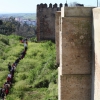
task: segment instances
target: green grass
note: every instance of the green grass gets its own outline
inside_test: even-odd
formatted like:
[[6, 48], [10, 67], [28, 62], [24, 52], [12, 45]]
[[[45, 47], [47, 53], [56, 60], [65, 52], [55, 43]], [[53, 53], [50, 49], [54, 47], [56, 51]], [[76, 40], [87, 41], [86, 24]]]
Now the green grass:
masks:
[[[56, 54], [55, 48], [55, 44], [50, 41], [47, 41], [39, 43], [28, 41], [28, 49], [24, 59], [20, 61], [16, 69], [16, 71], [14, 77], [14, 82], [9, 94], [6, 98], [6, 100], [58, 100], [57, 95], [57, 82], [58, 72], [56, 67], [55, 66], [55, 52]], [[12, 35], [10, 36], [6, 36], [0, 35], [5, 41], [9, 41], [8, 45], [6, 42], [0, 40], [0, 44], [2, 48], [0, 51], [1, 56], [0, 57], [0, 85], [2, 86], [5, 81], [6, 81], [6, 77], [8, 73], [7, 65], [9, 61], [10, 62], [12, 63], [14, 62], [16, 58], [18, 58], [20, 54], [24, 47], [23, 48], [23, 44], [20, 43], [19, 40], [20, 37]], [[4, 44], [5, 46], [5, 47], [3, 46]]]

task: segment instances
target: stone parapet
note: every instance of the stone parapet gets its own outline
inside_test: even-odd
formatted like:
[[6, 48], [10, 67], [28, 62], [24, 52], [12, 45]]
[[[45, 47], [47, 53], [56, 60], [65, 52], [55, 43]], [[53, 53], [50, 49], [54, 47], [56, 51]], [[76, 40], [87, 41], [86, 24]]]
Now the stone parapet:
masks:
[[91, 17], [92, 15], [92, 9], [95, 7], [62, 7], [61, 10], [62, 14], [61, 12], [61, 17]]

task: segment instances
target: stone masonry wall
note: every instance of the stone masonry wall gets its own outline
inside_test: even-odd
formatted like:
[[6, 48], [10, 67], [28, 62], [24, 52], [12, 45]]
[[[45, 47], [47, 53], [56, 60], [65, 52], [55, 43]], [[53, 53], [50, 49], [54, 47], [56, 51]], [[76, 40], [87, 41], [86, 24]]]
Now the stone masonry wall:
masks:
[[60, 29], [61, 28], [59, 32], [60, 39], [59, 44], [60, 49], [58, 50], [60, 51], [59, 56], [60, 61], [59, 72], [61, 74], [58, 74], [59, 80], [58, 79], [60, 85], [57, 86], [59, 86], [58, 89], [59, 100], [91, 100], [91, 82], [92, 62], [92, 8], [88, 7], [63, 7], [61, 10], [61, 26], [59, 22]]
[[61, 12], [59, 11], [60, 12], [56, 12], [56, 14], [55, 18], [56, 16], [55, 21], [55, 36], [56, 48], [56, 62], [58, 66], [60, 62], [59, 55], [59, 40], [60, 42], [59, 37], [59, 30], [60, 32], [59, 28], [60, 26], [59, 25], [59, 21], [61, 16]]
[[55, 13], [57, 10], [61, 10], [57, 8], [58, 7], [52, 8], [52, 4], [50, 8], [49, 6], [47, 9], [47, 4], [45, 8], [44, 5], [46, 4], [40, 4], [39, 6], [38, 4], [37, 11], [37, 37], [38, 41], [45, 40], [55, 40]]
[[100, 100], [100, 8], [94, 8], [93, 11], [93, 24], [94, 30], [93, 28], [94, 32], [93, 30], [94, 35], [93, 33], [94, 37], [94, 57], [95, 65], [93, 75], [94, 75], [93, 80], [94, 84], [93, 82], [94, 86], [94, 89], [93, 87], [94, 91], [92, 95], [92, 100]]
[[92, 39], [91, 41], [92, 37], [92, 18], [90, 17], [79, 17], [81, 18], [77, 17], [69, 17], [65, 18], [66, 17], [62, 18], [62, 47], [63, 54], [62, 55], [62, 61], [63, 59], [62, 66], [63, 67], [62, 72], [64, 74], [90, 74], [91, 72], [91, 64], [92, 54], [91, 56], [92, 52]]
[[[63, 6], [61, 3], [58, 8], [57, 4], [51, 5], [53, 4], [49, 4], [49, 7], [47, 7], [47, 4], [39, 4], [41, 5], [37, 5], [37, 39], [38, 41], [45, 40], [51, 40], [55, 41], [55, 15], [56, 11], [60, 11], [62, 6]], [[66, 4], [64, 5], [66, 6], [68, 5]]]

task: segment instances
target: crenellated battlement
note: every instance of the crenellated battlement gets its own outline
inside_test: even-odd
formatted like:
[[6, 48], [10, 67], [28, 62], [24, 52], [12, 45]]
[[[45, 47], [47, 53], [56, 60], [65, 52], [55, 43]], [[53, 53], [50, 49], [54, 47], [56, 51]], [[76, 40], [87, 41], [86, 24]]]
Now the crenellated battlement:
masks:
[[53, 4], [51, 3], [47, 5], [45, 2], [45, 4], [41, 3], [42, 4], [38, 4], [37, 7], [37, 37], [38, 41], [43, 40], [51, 40], [55, 41], [55, 14], [57, 11], [61, 11], [61, 7], [69, 6], [68, 5], [66, 2], [64, 5], [62, 3], [58, 4], [57, 3]]
[[[37, 5], [37, 9], [50, 8], [59, 8], [63, 7], [63, 4], [61, 3], [60, 2], [59, 7], [57, 3], [53, 4], [51, 2], [48, 6], [45, 2], [45, 4], [42, 3]], [[68, 6], [67, 2], [66, 4], [65, 2], [64, 6]]]

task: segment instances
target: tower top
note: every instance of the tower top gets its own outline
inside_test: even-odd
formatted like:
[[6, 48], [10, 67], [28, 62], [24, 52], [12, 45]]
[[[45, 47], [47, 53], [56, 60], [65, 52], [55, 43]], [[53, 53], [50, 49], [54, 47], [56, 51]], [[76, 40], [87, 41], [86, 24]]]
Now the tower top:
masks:
[[[46, 4], [40, 3], [42, 4], [37, 4], [37, 8], [38, 10], [41, 9], [47, 8], [45, 9], [54, 8], [52, 9], [57, 8], [61, 8], [63, 5], [61, 2], [58, 7], [57, 3], [54, 4], [50, 3], [49, 6], [45, 3]], [[68, 6], [67, 1], [67, 0], [66, 1], [65, 6]]]

